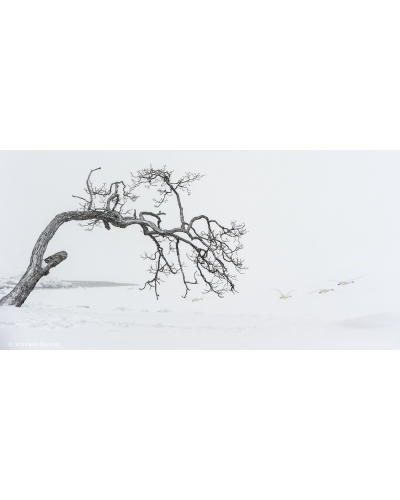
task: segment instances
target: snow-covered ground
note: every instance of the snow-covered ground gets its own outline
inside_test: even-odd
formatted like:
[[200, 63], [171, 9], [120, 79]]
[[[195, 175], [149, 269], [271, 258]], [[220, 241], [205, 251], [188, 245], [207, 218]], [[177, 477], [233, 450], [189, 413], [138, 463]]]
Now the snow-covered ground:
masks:
[[179, 295], [164, 293], [157, 302], [151, 292], [140, 292], [137, 286], [99, 288], [35, 289], [22, 308], [0, 307], [0, 349], [400, 349], [400, 310], [398, 297], [389, 286], [386, 295], [381, 293], [375, 284], [363, 283], [343, 288], [343, 294], [309, 295], [299, 292], [293, 294], [293, 298], [286, 301], [280, 300], [278, 294], [269, 291], [257, 302], [246, 305], [240, 295], [220, 299], [208, 296], [202, 301], [183, 300]]

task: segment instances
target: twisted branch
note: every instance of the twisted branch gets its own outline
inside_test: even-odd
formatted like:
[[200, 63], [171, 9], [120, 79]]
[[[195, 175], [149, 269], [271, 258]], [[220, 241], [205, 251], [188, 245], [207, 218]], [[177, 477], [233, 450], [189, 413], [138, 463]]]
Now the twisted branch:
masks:
[[[205, 215], [197, 215], [186, 222], [180, 192], [191, 194], [190, 188], [193, 182], [200, 180], [203, 176], [199, 174], [187, 173], [176, 181], [172, 180], [173, 171], [168, 171], [165, 166], [161, 169], [155, 169], [151, 168], [139, 170], [136, 175], [131, 174], [131, 184], [126, 185], [123, 181], [113, 182], [107, 189], [105, 184], [99, 188], [95, 188], [90, 181], [91, 174], [97, 169], [91, 171], [88, 178], [86, 192], [90, 195], [90, 200], [77, 196], [73, 196], [84, 201], [81, 205], [81, 211], [87, 215], [95, 213], [96, 217], [89, 217], [83, 226], [90, 231], [102, 224], [108, 231], [113, 227], [125, 228], [131, 225], [140, 225], [144, 235], [150, 237], [155, 245], [155, 253], [150, 255], [146, 253], [141, 258], [152, 261], [148, 270], [152, 276], [144, 285], [142, 289], [148, 288], [154, 289], [157, 299], [159, 295], [158, 289], [163, 277], [167, 277], [172, 274], [180, 274], [185, 288], [184, 298], [190, 292], [190, 285], [197, 285], [199, 276], [205, 285], [204, 293], [213, 292], [222, 298], [226, 292], [236, 293], [236, 272], [240, 274], [245, 270], [244, 262], [237, 253], [244, 248], [240, 239], [247, 233], [245, 225], [232, 221], [230, 227], [226, 227]], [[153, 200], [156, 208], [167, 202], [171, 196], [175, 197], [179, 212], [179, 226], [171, 229], [162, 228], [162, 216], [167, 215], [163, 212], [140, 211], [138, 217], [135, 208], [133, 216], [124, 206], [129, 202], [136, 202], [138, 198], [134, 191], [143, 186], [147, 188], [155, 188], [159, 196]], [[188, 278], [185, 270], [191, 262], [193, 278]], [[188, 247], [189, 253], [182, 254], [181, 245]]]

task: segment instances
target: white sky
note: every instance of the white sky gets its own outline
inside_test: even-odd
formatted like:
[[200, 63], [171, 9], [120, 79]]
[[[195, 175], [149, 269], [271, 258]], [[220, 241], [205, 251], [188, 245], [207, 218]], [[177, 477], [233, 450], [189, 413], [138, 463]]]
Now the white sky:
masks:
[[[397, 222], [400, 211], [400, 198], [398, 194], [400, 152], [337, 152], [199, 151], [76, 151], [20, 152], [0, 152], [1, 178], [1, 215], [0, 219], [1, 243], [0, 276], [6, 277], [26, 270], [33, 246], [40, 233], [57, 213], [77, 208], [77, 200], [70, 195], [82, 195], [87, 175], [91, 168], [103, 167], [92, 176], [95, 183], [129, 180], [129, 173], [148, 166], [160, 167], [165, 164], [178, 175], [187, 171], [204, 173], [205, 177], [193, 186], [191, 197], [182, 197], [187, 218], [203, 213], [228, 224], [232, 219], [245, 222], [249, 231], [244, 240], [243, 256], [249, 269], [244, 276], [239, 277], [236, 304], [258, 301], [270, 296], [269, 288], [312, 290], [329, 285], [328, 279], [346, 279], [364, 276], [369, 279], [399, 275], [400, 232]], [[53, 274], [62, 279], [102, 280], [141, 283], [146, 280], [148, 263], [139, 258], [143, 251], [153, 249], [138, 228], [85, 231], [72, 221], [60, 229], [49, 246], [49, 254], [62, 250], [68, 251], [69, 257]], [[138, 210], [153, 210], [149, 195], [145, 189], [136, 204]], [[169, 221], [176, 226], [177, 212], [172, 200], [166, 206], [165, 228]], [[160, 290], [167, 294], [172, 282]]]

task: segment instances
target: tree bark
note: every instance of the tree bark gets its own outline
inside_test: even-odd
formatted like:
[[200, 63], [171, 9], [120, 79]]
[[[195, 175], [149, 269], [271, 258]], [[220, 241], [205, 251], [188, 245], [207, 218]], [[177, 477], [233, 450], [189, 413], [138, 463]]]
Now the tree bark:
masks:
[[47, 249], [48, 244], [60, 227], [65, 223], [73, 220], [77, 221], [81, 221], [93, 219], [103, 220], [106, 225], [112, 224], [119, 227], [126, 227], [115, 214], [91, 210], [83, 212], [75, 211], [61, 213], [54, 218], [39, 237], [33, 249], [29, 266], [19, 282], [9, 294], [3, 297], [0, 301], [0, 306], [7, 305], [21, 307], [38, 282], [43, 276], [48, 275], [51, 269], [57, 266], [67, 258], [67, 253], [62, 251], [44, 259], [44, 255]]

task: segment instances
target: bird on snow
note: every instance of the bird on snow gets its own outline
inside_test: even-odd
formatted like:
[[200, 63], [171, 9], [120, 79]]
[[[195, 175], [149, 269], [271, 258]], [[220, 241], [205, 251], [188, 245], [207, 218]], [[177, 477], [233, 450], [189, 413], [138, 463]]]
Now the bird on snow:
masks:
[[[356, 280], [358, 280], [362, 278], [360, 277], [361, 278], [356, 278], [351, 280], [345, 281], [340, 281], [337, 283], [339, 287], [340, 286], [344, 286], [352, 284], [354, 284]], [[328, 280], [332, 282], [338, 282], [335, 280], [336, 281], [331, 280]]]
[[317, 293], [322, 294], [326, 294], [330, 292], [333, 292], [340, 293], [342, 292], [337, 292], [333, 289], [321, 289], [308, 293], [309, 294]]
[[270, 290], [277, 291], [279, 292], [281, 296], [280, 299], [285, 300], [291, 298], [293, 297], [290, 294], [294, 292], [295, 291], [297, 290], [294, 290], [290, 291], [286, 294], [284, 294], [278, 289], [272, 289]]

